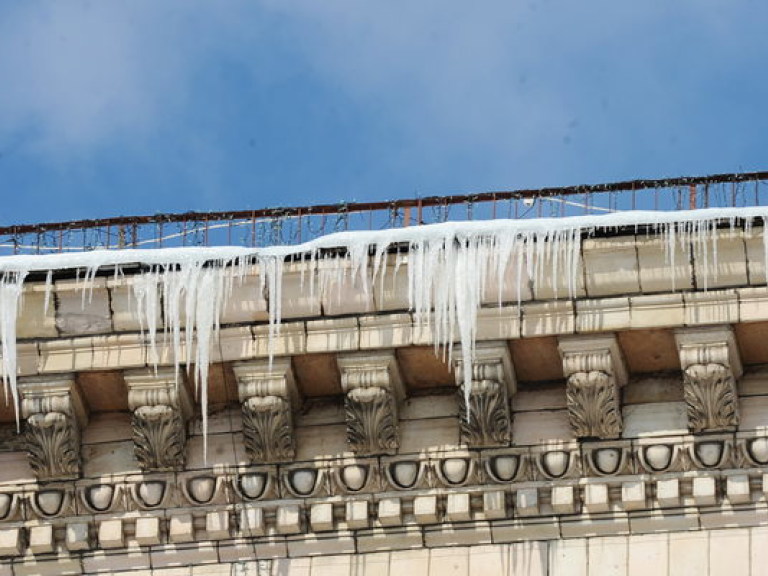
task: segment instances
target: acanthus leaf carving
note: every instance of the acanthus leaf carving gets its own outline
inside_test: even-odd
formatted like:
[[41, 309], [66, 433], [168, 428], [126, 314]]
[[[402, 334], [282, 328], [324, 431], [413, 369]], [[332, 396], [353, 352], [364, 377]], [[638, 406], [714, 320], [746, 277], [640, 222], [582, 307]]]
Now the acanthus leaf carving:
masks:
[[[469, 367], [465, 367], [462, 355], [458, 353], [454, 363], [456, 383], [458, 387], [459, 425], [462, 443], [472, 447], [490, 447], [507, 445], [511, 439], [511, 414], [509, 404], [510, 396], [516, 392], [516, 379], [507, 342], [490, 342], [479, 343], [473, 352], [473, 358]], [[465, 369], [471, 370], [471, 387], [465, 384]]]
[[171, 369], [156, 370], [140, 370], [125, 372], [125, 379], [128, 389], [128, 403], [133, 413], [132, 418], [134, 453], [141, 469], [148, 471], [177, 470], [183, 468], [185, 458], [186, 434], [186, 422], [192, 411], [192, 405], [186, 385], [182, 380], [177, 383], [175, 371]]
[[80, 444], [81, 430], [87, 421], [85, 409], [77, 386], [74, 379], [65, 377], [41, 377], [26, 379], [20, 383], [22, 415], [26, 418], [24, 438], [28, 461], [38, 480], [66, 479], [79, 477], [81, 468], [81, 457]]
[[[459, 419], [462, 442], [473, 447], [484, 447], [504, 445], [508, 444], [511, 438], [511, 421], [507, 395], [499, 382], [492, 380], [473, 380], [471, 389], [467, 395], [462, 384], [459, 388]], [[470, 399], [468, 405], [464, 398]]]
[[582, 438], [614, 439], [621, 436], [623, 426], [620, 401], [620, 388], [628, 381], [628, 372], [615, 335], [599, 335], [597, 336], [584, 336], [562, 337], [559, 342], [559, 346], [566, 378], [566, 399], [571, 427], [577, 437]]
[[294, 459], [295, 451], [291, 411], [289, 402], [283, 398], [271, 395], [262, 397], [256, 396], [248, 399], [242, 404], [243, 414], [243, 432], [246, 451], [253, 462], [258, 463], [288, 461]]
[[132, 421], [134, 444], [134, 454], [142, 470], [177, 470], [183, 468], [186, 437], [184, 422], [180, 414], [170, 406], [161, 404], [153, 406], [140, 406], [134, 411]]
[[577, 437], [607, 438], [616, 438], [621, 435], [622, 427], [622, 421], [618, 389], [614, 378], [602, 371], [591, 371], [589, 372], [577, 372], [569, 376], [566, 389], [566, 397], [571, 427]]
[[291, 461], [295, 454], [295, 446], [292, 411], [298, 403], [298, 393], [294, 378], [290, 358], [267, 361], [245, 362], [235, 364], [234, 369], [238, 384], [239, 399], [242, 404], [243, 434], [246, 451], [252, 463], [259, 464]]
[[733, 329], [725, 325], [716, 327], [689, 328], [676, 331], [675, 335], [683, 376], [684, 397], [687, 405], [688, 425], [691, 432], [733, 430], [738, 426], [739, 420], [736, 381], [743, 373], [743, 368]]
[[26, 420], [26, 437], [28, 460], [38, 479], [70, 478], [79, 476], [80, 468], [80, 437], [78, 429], [72, 418], [61, 412], [34, 413]]
[[729, 368], [721, 364], [711, 363], [707, 364], [693, 364], [684, 369], [684, 396], [687, 406], [689, 428], [694, 432], [704, 431], [731, 430], [735, 429], [739, 424], [738, 405], [738, 399], [733, 374]]
[[397, 403], [403, 395], [403, 388], [394, 352], [384, 353], [363, 353], [340, 356], [337, 360], [341, 373], [341, 382], [345, 395], [345, 412], [347, 428], [347, 442], [351, 450], [359, 455], [394, 454], [399, 446]]
[[347, 427], [347, 440], [351, 450], [360, 455], [389, 454], [395, 454], [399, 444], [398, 439], [395, 400], [389, 392], [382, 388], [374, 387], [353, 389], [346, 395], [345, 408]]

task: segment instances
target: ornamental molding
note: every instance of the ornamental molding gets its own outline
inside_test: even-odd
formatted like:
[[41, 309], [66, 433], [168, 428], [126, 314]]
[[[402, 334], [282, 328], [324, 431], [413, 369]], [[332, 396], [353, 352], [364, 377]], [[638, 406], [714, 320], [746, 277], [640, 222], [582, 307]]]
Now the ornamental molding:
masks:
[[0, 558], [55, 553], [54, 559], [80, 554], [127, 553], [139, 546], [152, 548], [153, 552], [178, 549], [179, 544], [207, 542], [229, 546], [234, 538], [251, 550], [283, 540], [316, 543], [319, 538], [370, 537], [372, 528], [385, 543], [388, 534], [412, 533], [420, 544], [425, 533], [434, 536], [444, 529], [453, 538], [458, 530], [475, 531], [483, 525], [499, 532], [508, 529], [515, 540], [541, 540], [543, 528], [547, 539], [557, 539], [566, 528], [572, 536], [587, 537], [608, 522], [625, 526], [645, 522], [656, 532], [679, 530], [679, 510], [684, 507], [689, 517], [738, 514], [739, 520], [749, 526], [760, 524], [764, 507], [768, 439], [764, 432], [645, 438], [638, 440], [579, 442], [473, 450], [451, 450], [366, 458], [341, 458], [276, 465], [222, 467], [188, 472], [114, 475], [51, 483], [0, 485]]
[[341, 383], [345, 396], [344, 400], [347, 431], [347, 442], [351, 450], [358, 455], [394, 454], [399, 446], [398, 417], [398, 403], [404, 396], [404, 390], [394, 352], [341, 355], [336, 359], [341, 373]]
[[620, 437], [622, 433], [622, 422], [620, 398], [620, 388], [628, 381], [628, 372], [615, 335], [561, 337], [558, 344], [566, 380], [566, 397], [570, 423], [575, 435], [579, 438], [594, 438], [607, 439]]
[[132, 424], [135, 456], [141, 469], [146, 471], [179, 470], [183, 468], [185, 460], [186, 430], [186, 423], [192, 414], [192, 401], [182, 373], [178, 374], [174, 368], [164, 368], [156, 371], [150, 369], [126, 371], [124, 376], [128, 391], [128, 404], [132, 413]]
[[477, 343], [471, 365], [471, 386], [467, 388], [464, 381], [465, 368], [460, 349], [455, 352], [454, 372], [458, 389], [459, 423], [462, 444], [472, 447], [487, 447], [508, 445], [512, 437], [512, 421], [510, 409], [510, 398], [516, 391], [516, 380], [508, 346], [503, 342]]
[[299, 407], [298, 393], [292, 369], [290, 358], [282, 358], [266, 361], [237, 363], [233, 367], [238, 384], [239, 399], [242, 405], [243, 429], [245, 448], [251, 462], [255, 464], [291, 461], [295, 455], [295, 446], [292, 411]]
[[739, 420], [738, 399], [736, 381], [744, 372], [733, 332], [730, 327], [713, 327], [675, 331], [675, 336], [683, 374], [684, 396], [687, 407], [689, 429], [693, 432], [734, 430], [738, 426]]
[[19, 391], [21, 399], [21, 415], [25, 420], [25, 443], [29, 463], [38, 480], [51, 480], [77, 478], [81, 471], [81, 453], [80, 446], [81, 432], [87, 423], [87, 414], [80, 391], [73, 377], [67, 376], [54, 377], [28, 378], [19, 381]]
[[622, 420], [618, 386], [613, 376], [601, 371], [591, 371], [589, 372], [575, 372], [568, 377], [566, 392], [566, 399], [571, 427], [577, 437], [610, 438], [617, 438], [621, 436], [622, 428]]

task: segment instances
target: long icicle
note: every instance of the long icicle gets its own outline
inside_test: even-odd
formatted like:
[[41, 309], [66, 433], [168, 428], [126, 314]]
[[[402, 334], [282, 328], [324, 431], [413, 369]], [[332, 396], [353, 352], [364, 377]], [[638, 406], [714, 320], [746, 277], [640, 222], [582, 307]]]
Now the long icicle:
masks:
[[[282, 285], [286, 259], [300, 260], [302, 271], [309, 270], [309, 291], [340, 302], [341, 294], [324, 293], [352, 286], [369, 296], [372, 286], [384, 287], [388, 251], [404, 244], [409, 247], [408, 255], [396, 257], [393, 281], [402, 262], [407, 259], [408, 301], [418, 329], [430, 329], [437, 349], [450, 363], [455, 340], [462, 346], [461, 360], [465, 363], [465, 393], [471, 389], [471, 364], [475, 347], [477, 317], [489, 274], [496, 273], [499, 293], [511, 267], [517, 282], [517, 298], [520, 303], [522, 270], [537, 284], [548, 274], [556, 291], [562, 274], [567, 275], [567, 298], [576, 296], [582, 236], [602, 231], [614, 232], [627, 227], [648, 226], [663, 238], [669, 267], [674, 267], [676, 245], [690, 246], [705, 275], [717, 271], [719, 223], [729, 224], [731, 234], [741, 221], [749, 231], [757, 218], [763, 226], [768, 216], [768, 208], [702, 210], [673, 213], [618, 213], [607, 216], [519, 221], [458, 222], [383, 231], [338, 233], [298, 246], [255, 249], [233, 248], [183, 248], [177, 249], [94, 251], [88, 253], [0, 258], [0, 338], [2, 342], [4, 388], [12, 397], [18, 417], [18, 395], [16, 383], [16, 326], [26, 275], [33, 271], [46, 272], [45, 313], [49, 306], [55, 270], [76, 269], [84, 307], [90, 301], [97, 271], [114, 266], [116, 276], [122, 274], [121, 265], [141, 263], [150, 269], [134, 280], [133, 286], [142, 334], [146, 328], [152, 365], [157, 365], [156, 321], [161, 307], [166, 340], [170, 340], [177, 377], [183, 358], [188, 372], [195, 365], [194, 382], [202, 405], [204, 433], [207, 433], [207, 380], [212, 346], [217, 337], [221, 311], [230, 295], [233, 274], [242, 277], [255, 260], [269, 311], [269, 357], [271, 362], [282, 319]], [[323, 259], [326, 249], [344, 249], [344, 258]], [[768, 239], [764, 233], [765, 263], [768, 268]]]

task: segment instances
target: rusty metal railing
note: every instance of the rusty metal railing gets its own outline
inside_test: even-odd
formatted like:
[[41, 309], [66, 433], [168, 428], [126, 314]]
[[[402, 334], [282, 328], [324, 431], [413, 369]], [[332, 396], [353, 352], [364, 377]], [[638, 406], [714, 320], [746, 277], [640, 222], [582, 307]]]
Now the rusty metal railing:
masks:
[[310, 206], [222, 212], [193, 212], [19, 225], [0, 227], [0, 254], [39, 254], [100, 249], [108, 249], [235, 245], [252, 246], [298, 244], [329, 233], [345, 230], [372, 230], [452, 221], [510, 218], [516, 219], [567, 216], [633, 210], [677, 210], [712, 207], [758, 206], [768, 203], [768, 171], [653, 180], [637, 180], [593, 185], [483, 192], [479, 193], [404, 199], [382, 202], [345, 203]]

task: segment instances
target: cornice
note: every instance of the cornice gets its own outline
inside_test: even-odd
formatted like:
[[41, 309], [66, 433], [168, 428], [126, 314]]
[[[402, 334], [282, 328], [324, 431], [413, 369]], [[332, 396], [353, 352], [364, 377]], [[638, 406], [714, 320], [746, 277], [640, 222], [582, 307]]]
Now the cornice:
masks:
[[92, 554], [100, 549], [125, 554], [137, 547], [162, 551], [186, 542], [225, 547], [237, 542], [258, 547], [274, 546], [275, 556], [338, 552], [339, 542], [352, 542], [352, 551], [388, 550], [411, 546], [386, 535], [407, 534], [435, 545], [449, 532], [466, 543], [479, 543], [485, 531], [498, 542], [610, 534], [658, 532], [713, 527], [737, 520], [741, 526], [759, 525], [768, 511], [768, 437], [761, 433], [727, 433], [703, 437], [684, 436], [471, 450], [321, 460], [274, 465], [112, 476], [41, 484], [6, 485], [0, 488], [0, 557]]
[[[625, 297], [524, 302], [519, 305], [487, 306], [480, 309], [477, 342], [553, 336], [562, 337], [579, 333], [661, 328], [670, 330], [733, 324], [767, 319], [761, 305], [768, 296], [768, 288], [763, 286], [692, 292], [641, 295]], [[268, 359], [271, 353], [275, 357], [317, 353], [340, 353], [412, 346], [435, 345], [434, 335], [425, 322], [417, 322], [411, 313], [401, 311], [397, 313], [368, 313], [347, 317], [312, 317], [305, 320], [285, 319], [270, 345], [269, 326], [251, 320], [236, 324], [223, 324], [219, 333], [220, 345], [212, 349], [211, 362], [231, 362]], [[81, 371], [129, 369], [153, 365], [154, 356], [147, 336], [135, 331], [123, 331], [107, 334], [73, 335], [20, 339], [18, 343], [18, 373], [19, 377]], [[157, 338], [157, 360], [159, 366], [173, 366], [174, 356], [171, 340], [159, 331]], [[183, 337], [177, 360], [181, 363], [187, 362]]]

